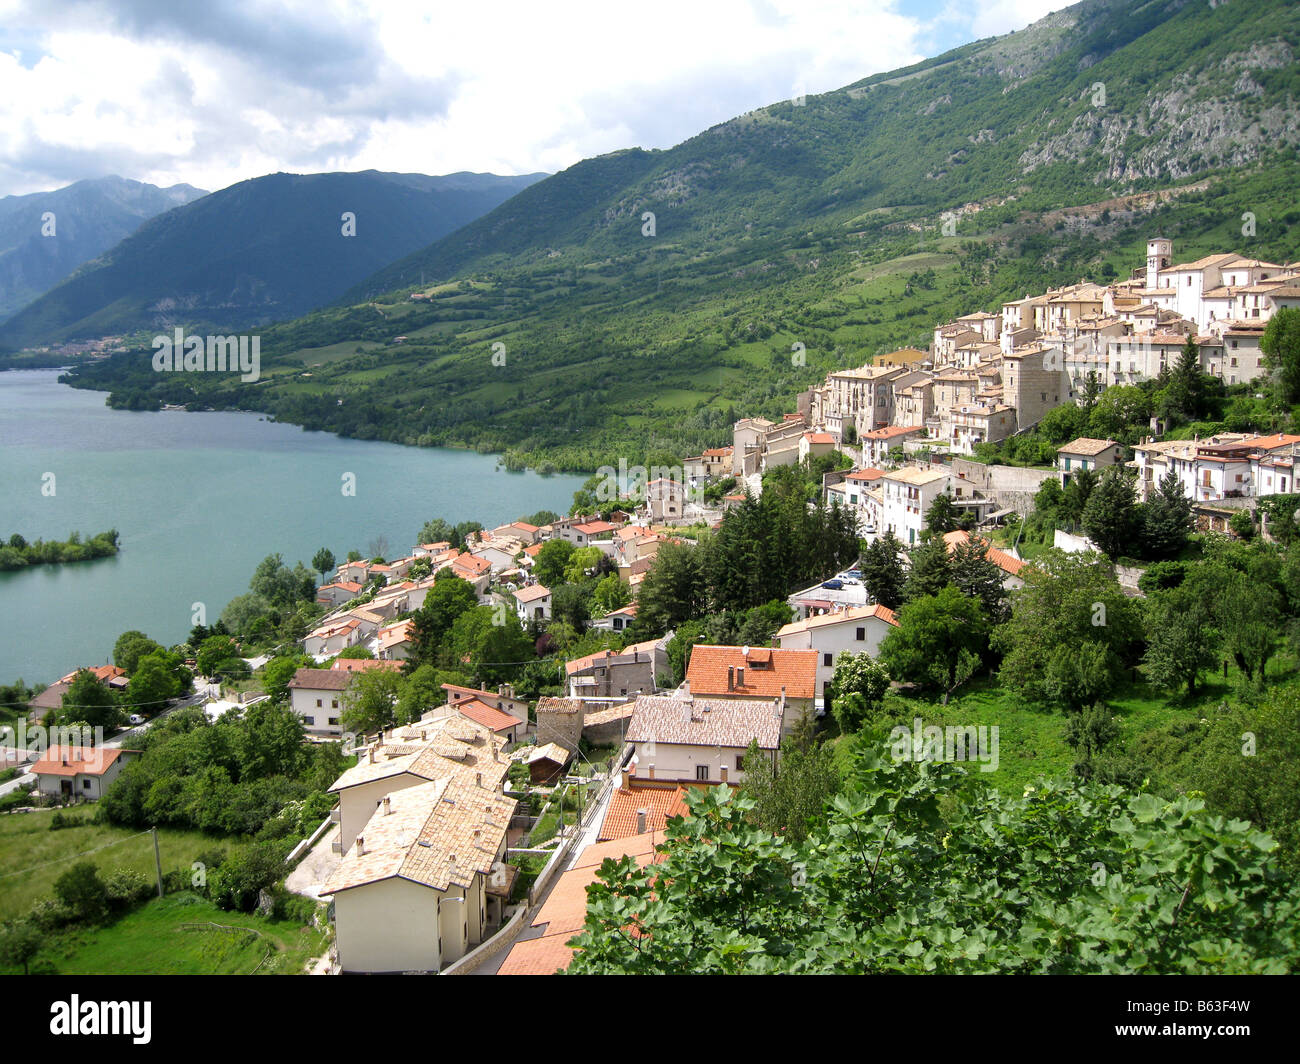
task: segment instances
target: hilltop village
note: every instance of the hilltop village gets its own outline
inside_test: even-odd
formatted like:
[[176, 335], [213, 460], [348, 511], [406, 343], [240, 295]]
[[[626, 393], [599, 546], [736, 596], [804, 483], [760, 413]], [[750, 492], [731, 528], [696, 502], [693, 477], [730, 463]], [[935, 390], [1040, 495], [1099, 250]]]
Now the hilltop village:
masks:
[[[825, 377], [780, 422], [748, 417], [735, 423], [732, 441], [604, 495], [578, 494], [573, 515], [536, 523], [523, 520], [415, 544], [399, 559], [346, 560], [313, 592], [316, 615], [276, 687], [256, 680], [284, 650], [250, 659], [251, 681], [192, 699], [212, 719], [275, 702], [292, 710], [311, 745], [337, 746], [350, 761], [328, 788], [329, 816], [292, 854], [287, 889], [332, 904], [334, 942], [318, 971], [547, 973], [569, 965], [585, 916], [585, 890], [604, 858], [626, 856], [645, 867], [695, 788], [738, 787], [760, 763], [778, 766], [791, 737], [830, 721], [845, 660], [877, 659], [900, 623], [901, 595], [884, 593], [862, 560], [885, 543], [910, 570], [927, 549], [984, 566], [992, 585], [981, 591], [999, 621], [1027, 582], [1024, 531], [1043, 499], [1118, 469], [1130, 479], [1128, 506], [1183, 495], [1190, 529], [1240, 532], [1244, 512], [1254, 535], [1270, 532], [1260, 498], [1292, 493], [1300, 435], [1243, 431], [1161, 440], [1162, 418], [1153, 413], [1137, 441], [1081, 435], [1056, 445], [1051, 466], [979, 461], [986, 449], [1035, 431], [1045, 418], [1094, 405], [1105, 390], [1170, 379], [1193, 353], [1196, 372], [1232, 389], [1269, 376], [1261, 337], [1275, 314], [1300, 308], [1300, 264], [1270, 264], [1227, 252], [1176, 265], [1169, 240], [1151, 239], [1145, 268], [1115, 285], [1079, 283], [937, 325], [929, 351], [906, 348]], [[776, 475], [806, 491], [791, 521], [814, 521], [821, 555], [779, 573], [780, 593], [741, 595], [724, 615], [729, 639], [711, 638], [702, 605], [667, 606], [642, 594], [648, 582], [755, 512]], [[38, 792], [58, 801], [106, 795], [139, 752], [54, 748], [28, 769]], [[131, 678], [117, 666], [67, 676], [30, 701], [33, 722], [57, 711], [72, 685], [96, 681], [130, 690]], [[1084, 556], [1110, 546], [1055, 524], [1045, 545]], [[951, 691], [965, 665], [954, 656], [947, 677]], [[1121, 576], [1126, 596], [1142, 595], [1135, 576]], [[577, 586], [590, 586], [580, 611], [574, 604]]]

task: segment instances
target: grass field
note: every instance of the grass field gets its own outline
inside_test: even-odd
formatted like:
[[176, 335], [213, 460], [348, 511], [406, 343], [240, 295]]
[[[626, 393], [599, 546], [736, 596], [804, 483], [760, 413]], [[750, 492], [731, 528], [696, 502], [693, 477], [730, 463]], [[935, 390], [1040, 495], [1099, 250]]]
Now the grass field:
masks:
[[[93, 806], [84, 806], [65, 812], [64, 816], [88, 821], [82, 825], [50, 831], [53, 810], [41, 810], [29, 813], [0, 815], [0, 921], [25, 913], [36, 901], [51, 896], [54, 881], [74, 864], [79, 855], [96, 864], [103, 875], [117, 867], [128, 867], [155, 878], [154, 848], [148, 832], [88, 822], [95, 811]], [[159, 847], [163, 871], [188, 867], [198, 854], [220, 848], [229, 854], [243, 847], [244, 843], [188, 831], [158, 829]]]
[[325, 952], [327, 937], [323, 931], [291, 921], [265, 919], [255, 915], [222, 911], [197, 895], [186, 892], [150, 901], [107, 926], [70, 928], [51, 934], [47, 943], [32, 963], [47, 969], [51, 966], [61, 974], [303, 974], [309, 961]]
[[[918, 716], [923, 726], [997, 726], [998, 743], [997, 770], [982, 772], [978, 763], [967, 767], [1005, 795], [1018, 796], [1040, 776], [1069, 779], [1078, 756], [1064, 739], [1068, 716], [1062, 711], [1031, 705], [986, 678], [967, 683], [944, 707], [936, 700], [890, 693], [884, 706], [891, 718], [911, 731]], [[1121, 727], [1116, 747], [1151, 754], [1151, 740], [1177, 733], [1177, 728], [1220, 716], [1220, 706], [1237, 704], [1241, 675], [1231, 664], [1226, 678], [1219, 674], [1204, 674], [1195, 696], [1173, 695], [1142, 680], [1126, 684], [1106, 701]], [[1269, 689], [1296, 682], [1297, 661], [1289, 655], [1280, 654], [1268, 664]], [[840, 741], [836, 759], [842, 770], [848, 767], [853, 744]], [[1172, 743], [1161, 760], [1180, 757], [1181, 743]], [[1172, 763], [1152, 765], [1157, 770], [1173, 767]]]

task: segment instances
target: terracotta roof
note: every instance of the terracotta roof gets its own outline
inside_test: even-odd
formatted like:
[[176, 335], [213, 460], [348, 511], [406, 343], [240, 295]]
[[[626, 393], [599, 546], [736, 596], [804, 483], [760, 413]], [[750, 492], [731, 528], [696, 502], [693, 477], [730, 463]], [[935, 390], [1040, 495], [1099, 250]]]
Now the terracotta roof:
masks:
[[440, 717], [425, 716], [420, 722], [386, 732], [383, 745], [373, 744], [360, 752], [358, 763], [343, 773], [330, 788], [329, 792], [339, 792], [358, 785], [405, 774], [428, 780], [450, 776], [475, 781], [481, 780], [483, 787], [489, 790], [498, 789], [509, 766], [500, 752], [505, 742], [488, 728], [456, 713]]
[[574, 952], [566, 943], [581, 931], [585, 923], [588, 885], [595, 881], [599, 867], [605, 859], [632, 856], [642, 868], [655, 861], [656, 835], [648, 834], [590, 844], [579, 856], [577, 864], [559, 876], [530, 927], [541, 932], [537, 937], [522, 938], [514, 944], [498, 971], [499, 975], [551, 974], [568, 966]]
[[804, 620], [785, 625], [776, 634], [777, 638], [817, 628], [844, 623], [850, 623], [877, 618], [897, 628], [899, 622], [894, 611], [880, 604], [852, 607], [840, 611], [812, 616]]
[[71, 684], [79, 671], [90, 671], [96, 679], [103, 683], [126, 675], [125, 670], [117, 666], [107, 664], [95, 667], [88, 667], [83, 670], [76, 670], [61, 678], [59, 683]]
[[[815, 696], [817, 653], [810, 650], [788, 650], [726, 646], [697, 645], [692, 649], [687, 674], [689, 689], [696, 696], [746, 697], [759, 699], [779, 697], [784, 687], [788, 699], [809, 699]], [[744, 669], [744, 684], [728, 685], [728, 669]]]
[[[740, 699], [642, 695], [636, 700], [626, 737], [629, 742], [653, 741], [657, 743], [746, 748], [756, 739], [761, 749], [777, 750], [780, 740], [781, 719], [773, 701]], [[809, 655], [815, 664], [817, 655], [815, 651], [789, 652]]]
[[519, 602], [526, 603], [539, 600], [550, 596], [551, 590], [539, 584], [529, 586], [514, 592], [514, 596]]
[[491, 569], [491, 564], [488, 559], [470, 554], [462, 554], [451, 561], [452, 568], [458, 568], [476, 575], [481, 575]]
[[[981, 538], [976, 539], [986, 545], [986, 556], [988, 560], [1011, 576], [1019, 576], [1026, 563], [1001, 549], [996, 548]], [[943, 539], [949, 551], [955, 551], [958, 545], [971, 541], [971, 537], [968, 532], [960, 530], [944, 534]]]
[[352, 593], [357, 593], [362, 589], [363, 585], [357, 582], [339, 581], [323, 585], [318, 590], [318, 592], [333, 588], [339, 588]]
[[454, 707], [459, 713], [497, 733], [510, 730], [525, 722], [478, 699], [471, 699], [453, 703]]
[[287, 686], [291, 689], [322, 690], [342, 690], [347, 688], [351, 682], [350, 672], [346, 670], [328, 669], [298, 668]]
[[367, 659], [336, 658], [331, 666], [331, 670], [341, 671], [350, 673], [363, 672], [378, 669], [396, 671], [400, 670], [403, 662], [391, 660]]
[[688, 813], [685, 801], [686, 789], [680, 785], [665, 787], [644, 786], [639, 784], [628, 788], [620, 788], [612, 795], [600, 831], [598, 841], [622, 839], [637, 835], [638, 812], [644, 808], [647, 814], [644, 834], [663, 831], [667, 820]]
[[907, 467], [886, 473], [884, 478], [916, 486], [921, 486], [949, 476], [947, 470], [931, 469], [916, 467]]
[[846, 480], [850, 480], [863, 483], [873, 483], [884, 477], [886, 471], [871, 467], [862, 468], [846, 474]]
[[610, 664], [626, 664], [642, 655], [646, 655], [649, 660], [653, 660], [653, 653], [659, 641], [654, 639], [635, 644], [631, 644], [619, 651], [603, 650], [566, 662], [566, 675], [572, 675], [577, 672], [584, 671], [604, 662], [607, 658]]
[[819, 445], [834, 445], [835, 441], [834, 437], [828, 433], [803, 432], [803, 436], [810, 444]]
[[616, 531], [616, 526], [602, 520], [597, 520], [573, 525], [574, 530], [589, 536]]
[[925, 432], [924, 427], [919, 425], [907, 426], [895, 426], [891, 425], [872, 430], [861, 435], [862, 439], [867, 440], [890, 439], [900, 436]]
[[140, 753], [135, 750], [124, 750], [120, 748], [98, 747], [52, 746], [32, 765], [30, 772], [39, 775], [72, 776], [81, 775], [100, 776], [125, 753]]

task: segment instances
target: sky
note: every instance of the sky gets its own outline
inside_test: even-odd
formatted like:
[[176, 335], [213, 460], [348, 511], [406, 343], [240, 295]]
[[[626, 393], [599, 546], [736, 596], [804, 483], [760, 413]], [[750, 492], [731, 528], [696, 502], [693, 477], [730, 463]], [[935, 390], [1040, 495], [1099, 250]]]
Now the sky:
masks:
[[266, 173], [378, 170], [438, 174], [466, 171], [512, 174], [558, 171], [591, 156], [629, 147], [666, 148], [731, 117], [784, 99], [836, 89], [881, 71], [907, 65], [970, 41], [1019, 29], [1069, 0], [662, 0], [649, 5], [600, 0], [499, 0], [464, 3], [390, 0], [0, 0], [0, 196], [36, 192], [111, 173], [165, 186], [183, 182], [211, 191]]

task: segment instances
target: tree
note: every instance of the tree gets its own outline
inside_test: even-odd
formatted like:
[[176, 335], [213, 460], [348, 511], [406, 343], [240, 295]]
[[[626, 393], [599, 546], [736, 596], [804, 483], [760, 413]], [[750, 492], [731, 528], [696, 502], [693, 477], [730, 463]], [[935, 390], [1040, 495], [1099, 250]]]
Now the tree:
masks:
[[321, 575], [322, 579], [335, 568], [336, 562], [335, 556], [328, 548], [322, 547], [313, 555], [312, 564], [313, 569]]
[[874, 601], [891, 609], [897, 609], [903, 600], [906, 577], [902, 559], [902, 544], [892, 531], [886, 531], [872, 542], [862, 554], [860, 564], [863, 584]]
[[973, 528], [974, 523], [974, 512], [957, 508], [949, 495], [941, 492], [933, 501], [926, 515], [926, 527], [932, 534], [940, 537], [945, 533]]
[[1108, 468], [1090, 495], [1082, 515], [1082, 525], [1088, 536], [1112, 562], [1122, 553], [1133, 548], [1139, 526], [1139, 516], [1134, 496], [1134, 482], [1123, 468], [1117, 466]]
[[[608, 557], [599, 547], [589, 546], [575, 549], [569, 556], [564, 568], [562, 578], [565, 583], [577, 584], [596, 572], [601, 562]], [[544, 582], [550, 588], [550, 583]]]
[[[1043, 781], [1023, 798], [976, 786], [959, 765], [909, 761], [892, 764], [870, 749], [853, 769], [846, 787], [816, 816], [805, 840], [778, 836], [758, 824], [754, 797], [722, 786], [688, 793], [688, 815], [669, 821], [654, 865], [643, 869], [633, 857], [605, 860], [587, 891], [585, 921], [568, 971], [573, 974], [1147, 973], [1285, 973], [1300, 964], [1300, 887], [1274, 868], [1277, 843], [1248, 822], [1212, 816], [1200, 798], [1168, 799], [1090, 784]], [[944, 935], [917, 935], [917, 928], [941, 925]], [[1016, 890], [1016, 905], [1007, 905], [1008, 875]], [[1152, 935], [1152, 913], [1167, 913]], [[1078, 872], [1061, 873], [1062, 854]]]
[[1071, 474], [1070, 482], [1061, 491], [1059, 499], [1058, 517], [1074, 527], [1081, 522], [1088, 503], [1098, 482], [1098, 473], [1092, 469], [1081, 469]]
[[461, 578], [451, 575], [437, 580], [427, 592], [422, 606], [413, 613], [411, 630], [413, 647], [411, 653], [412, 669], [421, 664], [433, 664], [442, 643], [459, 617], [477, 606], [478, 598], [473, 586]]
[[481, 630], [474, 646], [473, 659], [475, 671], [481, 682], [494, 685], [507, 682], [514, 676], [521, 666], [536, 657], [532, 643], [515, 614], [509, 614], [501, 624], [491, 623]]
[[136, 630], [131, 630], [121, 634], [115, 643], [113, 650], [113, 663], [123, 669], [129, 677], [134, 673], [140, 658], [163, 647], [144, 633]]
[[673, 686], [678, 686], [685, 681], [689, 662], [690, 653], [694, 646], [702, 643], [709, 644], [709, 639], [702, 621], [690, 620], [677, 626], [673, 637], [667, 644], [665, 649], [669, 663], [672, 669]]
[[988, 543], [981, 539], [971, 539], [957, 545], [950, 555], [951, 582], [963, 595], [978, 600], [991, 627], [1003, 623], [1009, 615], [1007, 591], [1003, 585], [1004, 572], [988, 558]]
[[837, 657], [829, 695], [833, 713], [842, 734], [855, 732], [876, 715], [879, 710], [889, 686], [890, 677], [883, 665], [865, 652], [855, 654], [843, 650]]
[[[1134, 660], [1141, 643], [1142, 625], [1138, 605], [1124, 593], [1109, 566], [1099, 564], [1096, 554], [1071, 554], [1053, 549], [1020, 570], [1025, 585], [1013, 594], [1011, 619], [993, 631], [993, 646], [1004, 654], [999, 671], [999, 684], [1033, 701], [1072, 706], [1062, 698], [1064, 684], [1080, 682], [1067, 680], [1071, 666], [1087, 681], [1090, 703], [1119, 682], [1125, 664]], [[1085, 644], [1099, 644], [1100, 650], [1086, 649]]]
[[401, 690], [401, 678], [398, 673], [384, 669], [373, 669], [357, 673], [343, 696], [343, 711], [341, 715], [341, 724], [344, 729], [359, 735], [370, 734], [392, 727], [395, 722], [395, 709]]
[[229, 671], [231, 660], [239, 660], [239, 647], [229, 635], [213, 635], [203, 641], [196, 655], [196, 665], [200, 675], [213, 677]]
[[592, 604], [598, 616], [603, 616], [630, 603], [632, 599], [630, 586], [615, 573], [611, 573], [600, 580], [593, 591]]
[[1147, 649], [1144, 659], [1148, 675], [1154, 683], [1172, 688], [1185, 684], [1189, 696], [1194, 694], [1199, 673], [1215, 665], [1215, 652], [1221, 639], [1214, 626], [1211, 606], [1194, 588], [1185, 583], [1177, 588], [1155, 593], [1147, 601]]
[[418, 535], [419, 544], [431, 544], [445, 542], [456, 548], [460, 545], [454, 526], [439, 517], [425, 522]]
[[184, 693], [185, 686], [177, 668], [179, 657], [160, 650], [140, 659], [135, 672], [131, 677], [128, 689], [128, 696], [133, 706], [146, 713], [155, 713], [161, 710], [165, 704]]
[[89, 861], [81, 861], [54, 881], [53, 890], [55, 895], [78, 922], [98, 923], [108, 915], [108, 905], [106, 889], [95, 864]]
[[744, 776], [742, 789], [755, 803], [749, 815], [753, 823], [792, 842], [802, 841], [807, 835], [810, 826], [819, 821], [826, 803], [838, 791], [839, 781], [830, 745], [814, 742], [802, 747], [788, 736], [783, 741], [778, 765], [770, 753], [759, 750], [756, 740], [752, 740], [743, 762]]
[[911, 600], [903, 606], [898, 615], [899, 626], [888, 633], [880, 648], [880, 660], [891, 677], [944, 691], [945, 704], [949, 694], [968, 678], [978, 664], [979, 657], [987, 650], [989, 628], [979, 603], [962, 595], [955, 587], [947, 586], [934, 595]]
[[1074, 774], [1084, 781], [1094, 778], [1096, 774], [1097, 762], [1108, 746], [1119, 736], [1120, 730], [1112, 713], [1104, 704], [1096, 703], [1069, 718], [1063, 735], [1064, 741], [1077, 752], [1078, 760], [1073, 767]]
[[637, 613], [634, 624], [635, 631], [647, 637], [660, 634], [704, 612], [706, 587], [698, 552], [702, 549], [669, 542], [661, 545], [640, 588]]
[[533, 573], [539, 583], [546, 587], [551, 588], [563, 582], [565, 569], [569, 560], [577, 550], [575, 544], [563, 539], [552, 539], [544, 544], [534, 560]]
[[114, 727], [121, 722], [122, 716], [113, 693], [107, 686], [100, 682], [93, 672], [83, 668], [77, 672], [72, 682], [62, 698], [60, 718], [62, 722], [83, 722], [92, 727]]
[[1189, 336], [1178, 357], [1165, 392], [1164, 413], [1169, 417], [1184, 421], [1191, 421], [1201, 416], [1204, 407], [1205, 391], [1200, 368], [1200, 351], [1194, 336]]
[[242, 636], [258, 636], [271, 627], [269, 615], [273, 608], [270, 603], [259, 594], [249, 592], [232, 598], [221, 613], [220, 621], [229, 631], [238, 633]]
[[1244, 573], [1234, 572], [1226, 579], [1218, 582], [1212, 595], [1205, 594], [1204, 582], [1198, 581], [1196, 587], [1199, 597], [1212, 604], [1214, 620], [1223, 638], [1223, 649], [1229, 653], [1250, 684], [1258, 678], [1260, 685], [1264, 683], [1267, 664], [1278, 649], [1282, 624], [1282, 597], [1277, 590]]
[[1156, 560], [1167, 560], [1177, 557], [1185, 548], [1194, 525], [1191, 502], [1184, 493], [1182, 482], [1171, 468], [1160, 480], [1156, 494], [1145, 506], [1143, 516], [1143, 539], [1146, 556]]
[[1287, 308], [1277, 310], [1266, 326], [1260, 341], [1260, 349], [1264, 357], [1264, 364], [1274, 376], [1279, 399], [1284, 406], [1290, 407], [1300, 403], [1300, 309]]
[[313, 667], [314, 663], [311, 658], [298, 654], [275, 656], [263, 666], [262, 673], [263, 688], [275, 704], [286, 704], [289, 699], [288, 685], [299, 668]]
[[936, 536], [912, 548], [909, 554], [910, 565], [904, 591], [904, 599], [908, 602], [936, 595], [951, 583], [951, 567], [948, 549], [942, 538]]
[[253, 780], [277, 776], [296, 777], [308, 755], [305, 749], [305, 730], [302, 717], [290, 707], [269, 702], [261, 702], [244, 709], [244, 725], [239, 731], [236, 745], [240, 780]]
[[7, 967], [22, 967], [25, 977], [29, 972], [29, 964], [40, 950], [43, 943], [43, 937], [39, 928], [29, 920], [22, 920], [7, 926], [0, 934], [0, 965]]

